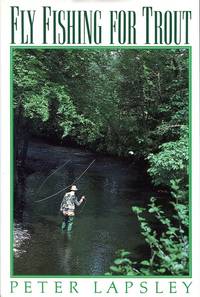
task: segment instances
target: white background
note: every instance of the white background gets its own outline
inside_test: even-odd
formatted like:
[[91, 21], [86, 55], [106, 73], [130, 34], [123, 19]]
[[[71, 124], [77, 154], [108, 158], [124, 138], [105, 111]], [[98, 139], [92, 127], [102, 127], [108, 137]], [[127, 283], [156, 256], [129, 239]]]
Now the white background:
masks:
[[[199, 295], [200, 289], [200, 283], [199, 279], [200, 271], [199, 267], [200, 261], [200, 211], [199, 178], [199, 73], [198, 69], [199, 63], [199, 28], [198, 23], [199, 17], [198, 0], [169, 0], [165, 1], [147, 0], [146, 1], [126, 0], [111, 1], [107, 0], [98, 1], [92, 0], [88, 1], [80, 0], [56, 0], [24, 1], [20, 0], [16, 1], [1, 0], [1, 32], [1, 38], [0, 42], [1, 48], [1, 61], [0, 84], [1, 97], [0, 108], [1, 116], [0, 120], [1, 134], [1, 296], [5, 297], [10, 296], [10, 201], [10, 85], [10, 28], [10, 5], [18, 5], [24, 9], [34, 9], [41, 10], [41, 5], [52, 5], [55, 9], [74, 10], [80, 10], [84, 9], [91, 10], [102, 10], [104, 18], [102, 22], [104, 29], [104, 44], [107, 45], [107, 35], [105, 29], [109, 26], [107, 14], [109, 10], [136, 10], [138, 18], [137, 22], [140, 29], [137, 40], [137, 45], [144, 45], [144, 22], [139, 19], [142, 6], [152, 6], [156, 10], [192, 10], [192, 22], [190, 22], [190, 45], [192, 45], [192, 128], [193, 126], [192, 136], [192, 214], [193, 236], [192, 253], [193, 262], [192, 293], [187, 295], [195, 297]], [[147, 294], [139, 294], [139, 284], [143, 279], [128, 279], [134, 283], [134, 285], [129, 294], [125, 294], [123, 288], [125, 279], [114, 280], [119, 289], [119, 296], [139, 296], [143, 295], [152, 297], [160, 294], [155, 294], [155, 281], [159, 281], [164, 292], [161, 296], [172, 296], [169, 293], [169, 281], [177, 281], [177, 296], [185, 296], [185, 290], [180, 279], [144, 279], [148, 284], [149, 290]], [[93, 279], [77, 279], [80, 287], [80, 294], [77, 296], [94, 296], [93, 289]], [[115, 296], [118, 294], [106, 294], [111, 279], [99, 279], [99, 285], [103, 292], [100, 296]], [[19, 283], [18, 288], [13, 296], [24, 296], [32, 294], [24, 294], [23, 279], [16, 279]], [[40, 32], [41, 20], [37, 19], [37, 25], [35, 33], [37, 37], [36, 46], [41, 44]], [[34, 279], [32, 289], [33, 291], [32, 296], [40, 296], [39, 292], [39, 288], [36, 284], [37, 279]], [[53, 291], [53, 281], [58, 279], [46, 279], [49, 281], [48, 292], [48, 296], [54, 296]], [[67, 288], [68, 279], [63, 279], [63, 294], [58, 294], [63, 296], [70, 295]]]

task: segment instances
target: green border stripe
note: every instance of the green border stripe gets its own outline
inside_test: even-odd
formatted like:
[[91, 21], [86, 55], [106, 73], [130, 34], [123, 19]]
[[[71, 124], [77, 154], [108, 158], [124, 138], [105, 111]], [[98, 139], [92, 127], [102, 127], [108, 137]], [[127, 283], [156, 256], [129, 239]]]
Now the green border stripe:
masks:
[[10, 270], [11, 274], [14, 274], [13, 267], [14, 267], [13, 262], [14, 257], [13, 253], [14, 233], [14, 227], [13, 229], [14, 223], [14, 206], [13, 208], [14, 200], [14, 119], [13, 100], [13, 50], [11, 47], [10, 54], [10, 220], [11, 224], [10, 231], [10, 258], [11, 256], [10, 263]]
[[192, 49], [190, 46], [189, 53], [189, 251], [190, 255], [189, 260], [189, 275], [193, 276], [192, 275]]

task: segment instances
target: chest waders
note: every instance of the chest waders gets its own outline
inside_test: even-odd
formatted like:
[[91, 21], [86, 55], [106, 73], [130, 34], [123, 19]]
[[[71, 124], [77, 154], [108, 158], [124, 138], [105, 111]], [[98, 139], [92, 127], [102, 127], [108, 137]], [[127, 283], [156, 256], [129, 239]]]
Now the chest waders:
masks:
[[72, 228], [74, 220], [74, 214], [73, 216], [65, 215], [62, 223], [62, 230], [64, 231], [66, 228], [67, 232], [71, 232], [72, 230]]
[[61, 210], [63, 215], [62, 230], [67, 230], [67, 232], [71, 232], [73, 224], [74, 218], [75, 212], [74, 214], [75, 209], [75, 205], [79, 205], [79, 203], [77, 200], [76, 196], [69, 193], [66, 193], [61, 204], [60, 210]]
[[74, 184], [71, 189], [71, 192], [66, 193], [61, 203], [60, 210], [62, 213], [64, 217], [62, 224], [62, 230], [68, 229], [67, 230], [67, 232], [71, 232], [74, 220], [75, 212], [74, 214], [76, 206], [80, 206], [83, 201], [83, 197], [78, 201], [74, 191], [78, 190]]

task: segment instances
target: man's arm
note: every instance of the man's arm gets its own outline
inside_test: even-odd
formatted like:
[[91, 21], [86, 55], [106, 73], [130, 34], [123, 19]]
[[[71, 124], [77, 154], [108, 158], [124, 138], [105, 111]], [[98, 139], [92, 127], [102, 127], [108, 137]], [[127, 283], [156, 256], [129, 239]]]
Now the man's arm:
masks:
[[85, 196], [82, 196], [80, 200], [78, 202], [76, 195], [75, 197], [74, 204], [75, 202], [76, 206], [80, 206], [83, 201], [85, 200]]

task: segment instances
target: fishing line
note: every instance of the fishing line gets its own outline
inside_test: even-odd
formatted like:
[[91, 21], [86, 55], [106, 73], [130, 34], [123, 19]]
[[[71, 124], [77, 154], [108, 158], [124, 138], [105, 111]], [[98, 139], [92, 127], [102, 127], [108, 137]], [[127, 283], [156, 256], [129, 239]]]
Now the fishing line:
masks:
[[62, 168], [72, 160], [67, 160], [66, 162], [59, 167], [49, 175], [47, 176], [40, 186], [36, 192], [35, 196], [36, 195], [37, 195], [42, 187], [49, 178], [59, 170]]
[[80, 179], [92, 165], [95, 161], [95, 158], [89, 165], [81, 174], [78, 178], [74, 180], [71, 184], [55, 193], [49, 196], [39, 200], [33, 202], [37, 203], [47, 200], [59, 194], [70, 187], [79, 180], [80, 180]]

